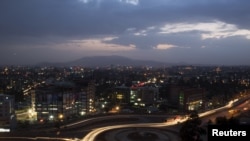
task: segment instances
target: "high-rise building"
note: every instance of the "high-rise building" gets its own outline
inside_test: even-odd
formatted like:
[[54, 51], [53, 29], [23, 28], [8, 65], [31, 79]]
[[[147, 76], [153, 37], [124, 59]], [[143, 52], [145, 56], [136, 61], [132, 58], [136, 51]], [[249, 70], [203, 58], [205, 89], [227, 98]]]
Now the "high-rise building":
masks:
[[179, 86], [171, 85], [168, 90], [167, 97], [167, 99], [171, 105], [175, 105], [178, 110], [180, 111], [187, 112], [187, 111], [200, 110], [204, 109], [204, 104], [205, 90], [201, 88], [188, 88]]
[[129, 87], [122, 85], [123, 86], [118, 86], [114, 88], [113, 97], [112, 99], [113, 101], [116, 105], [125, 106], [129, 104], [130, 102], [130, 87]]
[[87, 89], [86, 87], [86, 92], [87, 96], [86, 94], [87, 102], [87, 113], [92, 113], [96, 111], [95, 106], [95, 92], [96, 90], [95, 83], [94, 81], [90, 81], [88, 84]]
[[15, 119], [14, 103], [14, 97], [10, 95], [0, 94], [0, 125], [10, 125], [13, 119], [14, 117]]
[[87, 105], [86, 101], [86, 93], [83, 91], [77, 89], [73, 83], [67, 82], [57, 82], [59, 83], [55, 83], [52, 85], [40, 86], [34, 90], [35, 98], [35, 110], [37, 114], [37, 120], [41, 121], [48, 120], [62, 120], [70, 118], [75, 115], [83, 115], [86, 110]]
[[134, 86], [130, 88], [130, 103], [134, 104], [135, 106], [139, 105], [137, 106], [143, 106], [152, 105], [157, 101], [159, 94], [159, 89], [158, 87], [143, 85], [139, 86]]

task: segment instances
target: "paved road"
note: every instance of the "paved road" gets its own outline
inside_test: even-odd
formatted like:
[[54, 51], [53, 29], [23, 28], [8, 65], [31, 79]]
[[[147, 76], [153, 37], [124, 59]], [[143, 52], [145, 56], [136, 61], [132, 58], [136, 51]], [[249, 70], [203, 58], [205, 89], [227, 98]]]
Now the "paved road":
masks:
[[[7, 137], [19, 137], [21, 141], [22, 140], [24, 139], [21, 137], [26, 137], [26, 139], [31, 140], [38, 139], [38, 138], [35, 137], [39, 137], [43, 136], [48, 138], [39, 138], [40, 141], [41, 140], [49, 140], [55, 137], [58, 137], [57, 141], [58, 140], [69, 139], [71, 140], [75, 138], [75, 137], [80, 138], [87, 137], [91, 130], [94, 128], [98, 129], [98, 126], [101, 127], [106, 130], [100, 130], [100, 132], [93, 135], [92, 138], [93, 141], [99, 134], [107, 131], [113, 129], [113, 127], [111, 128], [107, 128], [108, 125], [111, 125], [112, 121], [111, 123], [106, 123], [105, 122], [109, 119], [113, 119], [115, 117], [109, 116], [111, 117], [105, 117], [107, 120], [103, 120], [103, 118], [96, 118], [95, 120], [89, 119], [85, 121], [78, 122], [74, 124], [71, 124], [71, 126], [68, 126], [68, 129], [61, 131], [58, 135], [56, 130], [51, 130], [47, 131], [43, 129], [38, 132], [30, 130], [30, 131], [19, 132], [15, 134], [11, 133], [4, 134], [0, 133], [0, 137], [6, 136]], [[161, 120], [161, 123], [151, 124], [148, 123], [146, 126], [144, 125], [140, 127], [148, 127], [161, 128], [163, 124]], [[226, 105], [223, 110], [223, 107], [219, 109], [214, 110], [207, 113], [208, 115], [211, 114], [213, 115], [213, 112], [216, 116], [216, 112], [213, 111], [227, 111], [230, 106]], [[112, 123], [116, 125], [116, 126], [120, 126], [119, 129], [124, 127], [125, 126], [122, 127], [116, 123]], [[146, 118], [144, 118], [144, 121], [139, 121], [141, 122], [148, 122]], [[133, 126], [129, 126], [131, 127], [135, 127], [136, 120], [135, 119]], [[206, 112], [200, 115], [202, 116], [206, 116]], [[105, 123], [102, 123], [100, 123], [96, 121], [101, 121]], [[156, 115], [155, 117], [156, 119], [158, 117]], [[163, 118], [165, 117], [163, 116], [159, 116]], [[1, 141], [4, 138], [0, 138]], [[7, 141], [6, 138], [3, 141]], [[145, 123], [140, 123], [141, 125]], [[149, 125], [153, 125], [154, 126], [149, 126]], [[30, 137], [34, 137], [35, 138], [30, 138]], [[137, 123], [136, 127], [138, 127]], [[88, 140], [86, 141], [90, 141], [92, 140]], [[158, 118], [158, 119], [162, 119], [160, 118]], [[174, 126], [177, 127], [179, 126]], [[12, 139], [15, 140], [17, 139]]]
[[101, 140], [99, 141], [179, 141], [180, 139], [177, 133], [170, 130], [168, 130], [164, 128], [123, 128], [121, 129], [111, 130], [99, 135], [95, 140], [97, 141]]

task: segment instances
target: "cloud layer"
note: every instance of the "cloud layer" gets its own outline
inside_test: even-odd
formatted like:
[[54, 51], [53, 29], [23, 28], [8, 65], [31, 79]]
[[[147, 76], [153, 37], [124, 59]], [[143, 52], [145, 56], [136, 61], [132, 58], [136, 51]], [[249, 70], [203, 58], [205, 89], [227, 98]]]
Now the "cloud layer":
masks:
[[1, 0], [0, 5], [0, 64], [32, 64], [43, 61], [67, 61], [80, 58], [85, 56], [100, 55], [120, 55], [138, 59], [147, 59], [170, 62], [183, 62], [199, 64], [238, 65], [250, 65], [249, 60], [250, 44], [250, 1], [238, 0], [191, 0], [189, 1], [183, 0], [80, 0]]

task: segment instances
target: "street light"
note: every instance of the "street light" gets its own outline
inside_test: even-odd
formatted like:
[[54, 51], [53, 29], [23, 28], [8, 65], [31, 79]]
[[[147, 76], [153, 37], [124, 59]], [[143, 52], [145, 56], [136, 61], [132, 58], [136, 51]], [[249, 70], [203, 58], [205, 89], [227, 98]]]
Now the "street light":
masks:
[[63, 119], [63, 114], [59, 114], [59, 119]]

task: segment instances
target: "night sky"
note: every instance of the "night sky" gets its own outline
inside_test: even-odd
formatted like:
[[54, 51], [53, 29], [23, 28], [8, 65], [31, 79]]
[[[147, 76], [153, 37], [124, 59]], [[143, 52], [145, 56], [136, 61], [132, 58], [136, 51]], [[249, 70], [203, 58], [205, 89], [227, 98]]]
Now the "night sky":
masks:
[[142, 60], [152, 60], [175, 63], [184, 62], [191, 64], [218, 65], [250, 65], [250, 0], [0, 0], [0, 65], [12, 65], [35, 64], [41, 62], [61, 62], [70, 61], [88, 56], [100, 56], [117, 55]]

